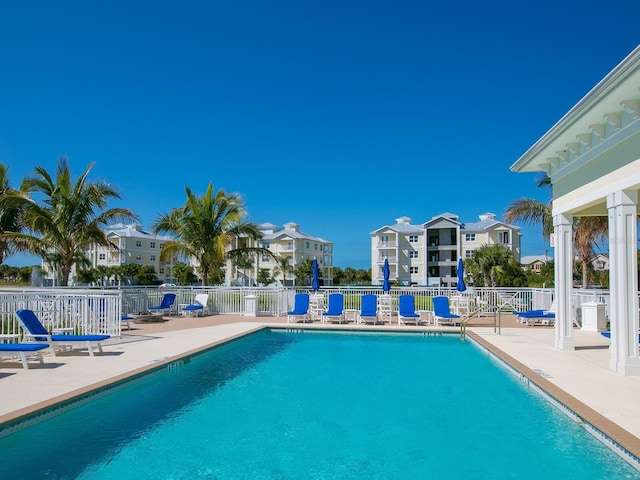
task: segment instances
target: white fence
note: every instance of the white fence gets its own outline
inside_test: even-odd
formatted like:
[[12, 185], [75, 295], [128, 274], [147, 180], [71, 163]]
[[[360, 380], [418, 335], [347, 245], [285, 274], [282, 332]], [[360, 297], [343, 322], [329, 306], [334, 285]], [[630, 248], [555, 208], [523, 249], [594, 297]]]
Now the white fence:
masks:
[[110, 291], [42, 288], [36, 289], [0, 289], [0, 334], [16, 334], [20, 333], [19, 325], [15, 312], [21, 309], [33, 310], [45, 327], [51, 331], [57, 329], [65, 329], [75, 334], [107, 334], [115, 336], [120, 335], [120, 323], [122, 292], [114, 290]]
[[[16, 334], [21, 332], [14, 311], [25, 308], [33, 310], [48, 329], [67, 328], [78, 334], [89, 334], [104, 333], [115, 336], [121, 334], [121, 315], [126, 314], [135, 314], [147, 312], [150, 306], [159, 305], [165, 293], [171, 292], [177, 294], [173, 312], [177, 315], [184, 306], [193, 303], [197, 294], [208, 293], [208, 310], [211, 314], [244, 315], [246, 308], [246, 296], [255, 295], [257, 302], [257, 315], [262, 316], [281, 316], [292, 310], [295, 292], [310, 292], [309, 287], [278, 288], [262, 287], [180, 287], [169, 289], [147, 288], [100, 289], [52, 288], [0, 289], [0, 334]], [[440, 295], [448, 296], [456, 307], [464, 306], [464, 313], [492, 314], [496, 312], [524, 311], [531, 309], [548, 309], [552, 304], [554, 289], [508, 288], [473, 288], [461, 293], [452, 288], [432, 287], [393, 287], [390, 293], [396, 306], [398, 295], [409, 294], [416, 296], [416, 305], [424, 308], [430, 305], [431, 297]], [[359, 309], [362, 294], [383, 294], [380, 287], [349, 287], [322, 287], [321, 292], [325, 295], [336, 292], [344, 293], [344, 309]], [[609, 314], [609, 292], [602, 290], [573, 290], [573, 317], [580, 322], [582, 304], [586, 302], [604, 303], [607, 319]]]

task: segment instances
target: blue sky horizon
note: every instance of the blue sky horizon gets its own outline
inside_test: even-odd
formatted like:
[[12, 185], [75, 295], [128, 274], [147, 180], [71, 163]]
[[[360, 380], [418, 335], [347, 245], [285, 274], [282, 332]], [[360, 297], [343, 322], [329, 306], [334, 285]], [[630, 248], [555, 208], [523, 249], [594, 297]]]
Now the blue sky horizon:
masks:
[[[400, 0], [392, 4], [377, 1], [275, 2], [182, 2], [116, 1], [103, 4], [63, 0], [56, 2], [11, 2], [0, 5], [0, 42], [3, 52], [3, 73], [0, 77], [0, 162], [8, 165], [11, 185], [16, 186], [39, 165], [54, 173], [59, 157], [66, 156], [76, 177], [93, 161], [92, 179], [106, 179], [119, 189], [122, 199], [109, 205], [131, 208], [148, 230], [159, 215], [185, 203], [185, 186], [202, 195], [209, 184], [243, 196], [251, 222], [281, 225], [295, 221], [303, 232], [334, 242], [334, 266], [370, 269], [370, 233], [404, 215], [418, 225], [445, 211], [457, 214], [462, 222], [475, 222], [482, 213], [493, 212], [500, 221], [509, 202], [522, 196], [548, 201], [550, 192], [536, 188], [536, 175], [511, 173], [509, 167], [639, 43], [636, 32], [640, 3], [623, 0], [607, 4], [540, 1], [533, 5], [499, 1], [430, 5], [420, 1]], [[554, 255], [539, 228], [522, 226], [522, 255]], [[36, 258], [17, 254], [4, 262], [16, 266], [36, 264]]]

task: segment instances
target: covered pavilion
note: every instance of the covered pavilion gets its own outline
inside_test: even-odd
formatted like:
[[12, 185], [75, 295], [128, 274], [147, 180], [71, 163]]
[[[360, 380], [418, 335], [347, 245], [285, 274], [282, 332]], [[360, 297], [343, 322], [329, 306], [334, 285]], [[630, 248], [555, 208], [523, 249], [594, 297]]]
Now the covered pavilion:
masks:
[[607, 216], [609, 229], [610, 281], [610, 319], [611, 339], [609, 368], [622, 375], [640, 375], [639, 341], [638, 268], [638, 192], [640, 188], [640, 46], [638, 46], [591, 90], [511, 166], [511, 170], [517, 172], [546, 172], [552, 183], [552, 210], [555, 238], [555, 292], [556, 304], [555, 347], [571, 351], [574, 347], [571, 312], [573, 257], [573, 219], [584, 216]]

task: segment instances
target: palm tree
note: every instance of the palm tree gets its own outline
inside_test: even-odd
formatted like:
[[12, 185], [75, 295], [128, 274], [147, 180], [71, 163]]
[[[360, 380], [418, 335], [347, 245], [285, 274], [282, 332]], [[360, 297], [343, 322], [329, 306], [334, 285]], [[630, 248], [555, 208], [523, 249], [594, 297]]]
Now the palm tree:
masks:
[[506, 273], [518, 267], [511, 251], [501, 245], [485, 245], [475, 250], [472, 257], [465, 260], [464, 264], [474, 281], [478, 284], [481, 277], [484, 286], [491, 287], [501, 286], [501, 280], [503, 280]]
[[284, 286], [286, 281], [286, 277], [288, 273], [294, 272], [294, 267], [290, 262], [292, 257], [288, 256], [282, 256], [275, 258], [277, 265], [274, 267], [273, 272], [274, 278], [281, 274], [282, 278], [282, 285]]
[[176, 239], [165, 243], [159, 257], [164, 261], [174, 258], [195, 258], [199, 263], [203, 286], [208, 285], [210, 279], [217, 283], [222, 282], [222, 268], [226, 259], [247, 251], [265, 251], [261, 248], [245, 247], [227, 250], [233, 238], [246, 237], [256, 240], [261, 236], [256, 224], [244, 221], [245, 215], [244, 205], [239, 195], [234, 193], [228, 194], [221, 190], [214, 194], [213, 184], [210, 183], [204, 196], [195, 195], [189, 188], [185, 187], [187, 198], [185, 205], [159, 217], [153, 227], [154, 233], [166, 233]]
[[312, 275], [312, 259], [305, 259], [298, 267], [295, 272], [296, 277], [298, 284], [311, 285]]
[[[9, 167], [0, 162], [0, 234], [7, 232], [18, 232], [20, 229], [19, 219], [20, 221], [21, 202], [10, 202], [7, 194], [16, 192], [10, 185], [8, 174]], [[5, 257], [11, 254], [13, 250], [8, 238], [2, 237], [0, 240], [0, 264], [2, 264]]]
[[[25, 233], [18, 232], [1, 234], [0, 238], [6, 238], [19, 251], [28, 252], [39, 255], [45, 259], [52, 259], [59, 272], [62, 286], [67, 286], [72, 267], [84, 256], [84, 252], [91, 246], [96, 245], [112, 246], [102, 228], [110, 223], [138, 219], [130, 210], [122, 208], [113, 208], [105, 210], [108, 199], [120, 197], [116, 190], [106, 181], [88, 182], [88, 176], [94, 164], [89, 165], [81, 176], [74, 183], [67, 159], [62, 156], [58, 162], [55, 179], [41, 166], [36, 167], [34, 176], [23, 179], [21, 191], [8, 193], [6, 197], [22, 207]], [[43, 199], [40, 204], [28, 196], [34, 193], [42, 195]]]
[[578, 257], [582, 264], [582, 288], [588, 288], [589, 282], [589, 267], [591, 258], [598, 243], [604, 241], [608, 236], [608, 217], [598, 216], [591, 217], [580, 217], [577, 228], [574, 233], [574, 248]]
[[[552, 209], [550, 203], [543, 203], [538, 200], [530, 198], [520, 198], [512, 201], [508, 206], [505, 212], [505, 219], [506, 223], [521, 222], [528, 225], [540, 225], [542, 228], [542, 234], [544, 238], [548, 238], [550, 234], [554, 232], [553, 225]], [[551, 187], [550, 179], [545, 173], [537, 178], [537, 187]]]
[[[573, 227], [573, 233], [574, 249], [578, 257], [582, 262], [583, 276], [582, 274], [583, 288], [588, 288], [588, 262], [592, 255], [597, 242], [606, 238], [608, 230], [608, 217], [575, 217]], [[507, 223], [520, 221], [525, 224], [534, 225], [541, 225], [543, 237], [547, 238], [553, 231], [552, 209], [550, 204], [545, 204], [534, 199], [524, 198], [512, 201], [507, 208], [505, 214], [505, 219]], [[551, 186], [549, 177], [545, 173], [537, 179], [537, 187]]]

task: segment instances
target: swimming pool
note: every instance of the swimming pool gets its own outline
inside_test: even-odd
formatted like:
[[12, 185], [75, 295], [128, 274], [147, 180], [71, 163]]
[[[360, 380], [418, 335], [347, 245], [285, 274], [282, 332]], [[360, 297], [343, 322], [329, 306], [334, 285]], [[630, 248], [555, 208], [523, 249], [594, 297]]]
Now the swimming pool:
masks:
[[0, 478], [100, 479], [281, 478], [362, 478], [587, 479], [640, 478], [640, 473], [487, 356], [483, 350], [455, 336], [311, 333], [261, 332], [201, 354], [52, 418], [0, 439]]

